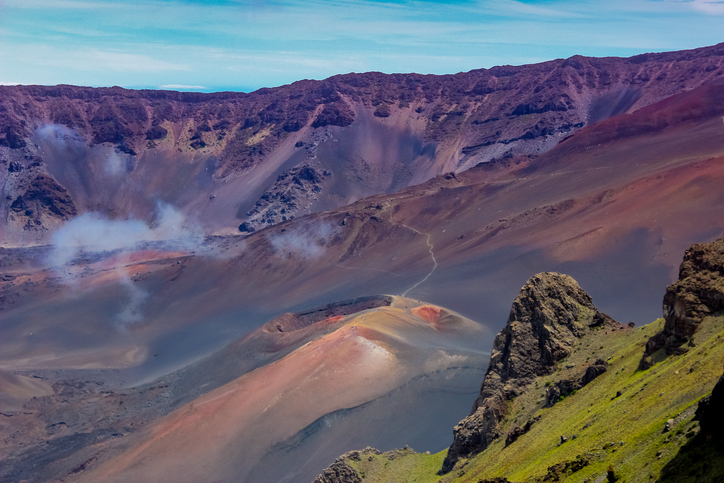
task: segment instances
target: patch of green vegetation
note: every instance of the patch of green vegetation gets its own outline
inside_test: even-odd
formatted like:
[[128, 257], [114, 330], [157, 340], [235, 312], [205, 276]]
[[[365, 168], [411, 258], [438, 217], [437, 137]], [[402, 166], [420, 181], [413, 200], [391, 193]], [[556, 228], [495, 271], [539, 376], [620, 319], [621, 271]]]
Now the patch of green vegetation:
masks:
[[439, 481], [438, 471], [442, 465], [446, 451], [431, 455], [415, 453], [402, 455], [390, 460], [388, 454], [374, 455], [362, 455], [359, 461], [348, 461], [349, 465], [353, 467], [362, 478], [364, 482], [374, 483], [403, 482], [431, 483]]
[[[659, 478], [664, 468], [698, 432], [698, 423], [692, 420], [698, 401], [709, 393], [721, 375], [724, 362], [724, 317], [710, 318], [703, 321], [686, 354], [675, 356], [658, 355], [655, 366], [645, 371], [637, 370], [647, 340], [663, 328], [663, 318], [637, 329], [595, 331], [575, 346], [555, 375], [539, 379], [523, 394], [510, 403], [509, 417], [501, 425], [501, 437], [482, 453], [459, 463], [453, 471], [441, 477], [437, 475], [446, 451], [433, 455], [410, 455], [379, 465], [365, 465], [365, 481], [409, 481], [476, 482], [481, 479], [505, 476], [511, 481], [525, 481], [531, 478], [544, 482], [552, 466], [571, 463], [560, 481], [581, 482], [607, 476], [610, 466], [619, 482], [648, 482]], [[544, 408], [540, 390], [535, 384], [549, 385], [557, 380], [579, 378], [590, 360], [608, 359], [610, 369], [588, 385], [562, 399], [551, 408]], [[536, 416], [542, 418], [506, 449], [504, 442], [506, 432]], [[665, 427], [669, 419], [674, 419], [674, 426], [667, 431]], [[586, 465], [573, 465], [583, 459]]]
[[561, 402], [567, 397], [575, 395], [578, 391], [576, 390], [574, 390], [569, 393], [563, 394], [558, 397], [557, 402]]

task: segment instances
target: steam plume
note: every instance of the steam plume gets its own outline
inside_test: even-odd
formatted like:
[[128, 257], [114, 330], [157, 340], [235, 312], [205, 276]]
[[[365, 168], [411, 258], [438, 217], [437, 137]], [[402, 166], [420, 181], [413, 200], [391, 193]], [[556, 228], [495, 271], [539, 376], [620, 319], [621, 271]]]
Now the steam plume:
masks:
[[279, 234], [267, 235], [267, 238], [277, 254], [281, 256], [293, 256], [301, 258], [307, 258], [316, 259], [323, 255], [327, 241], [336, 234], [336, 230], [331, 224], [313, 225], [310, 224], [305, 226], [296, 228], [294, 230]]
[[[76, 280], [70, 271], [74, 262], [78, 257], [113, 252], [122, 258], [136, 250], [152, 245], [155, 250], [184, 250], [191, 251], [201, 248], [203, 241], [202, 231], [196, 224], [190, 221], [179, 211], [170, 205], [158, 203], [154, 222], [149, 225], [139, 220], [110, 220], [97, 213], [86, 213], [71, 220], [53, 233], [52, 238], [53, 247], [48, 256], [48, 264], [56, 270], [66, 284], [73, 285]], [[123, 326], [143, 321], [142, 308], [150, 294], [138, 287], [132, 280], [126, 268], [116, 268], [122, 286], [129, 298], [116, 318]]]

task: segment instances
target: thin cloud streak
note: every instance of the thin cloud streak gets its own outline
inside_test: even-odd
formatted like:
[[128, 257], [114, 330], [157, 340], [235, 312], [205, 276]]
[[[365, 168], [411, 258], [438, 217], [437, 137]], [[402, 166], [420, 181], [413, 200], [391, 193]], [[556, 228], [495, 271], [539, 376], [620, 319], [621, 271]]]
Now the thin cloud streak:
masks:
[[432, 1], [351, 1], [327, 0], [191, 2], [182, 0], [113, 2], [98, 0], [7, 0], [0, 10], [2, 21], [3, 66], [13, 79], [25, 83], [144, 86], [190, 85], [194, 90], [243, 89], [280, 85], [304, 78], [320, 79], [339, 73], [373, 70], [387, 72], [451, 73], [502, 64], [521, 64], [575, 55], [632, 55], [648, 51], [692, 48], [720, 42], [717, 12], [724, 10], [721, 3], [705, 0], [680, 1], [612, 0], [602, 9], [600, 2], [552, 0], [541, 2], [513, 0], [473, 0], [444, 4]]
[[671, 3], [679, 3], [684, 5], [688, 8], [707, 14], [716, 15], [724, 15], [724, 1], [718, 0], [667, 0]]
[[159, 86], [160, 89], [184, 90], [202, 90], [207, 89], [206, 87], [197, 85], [172, 84], [168, 84]]

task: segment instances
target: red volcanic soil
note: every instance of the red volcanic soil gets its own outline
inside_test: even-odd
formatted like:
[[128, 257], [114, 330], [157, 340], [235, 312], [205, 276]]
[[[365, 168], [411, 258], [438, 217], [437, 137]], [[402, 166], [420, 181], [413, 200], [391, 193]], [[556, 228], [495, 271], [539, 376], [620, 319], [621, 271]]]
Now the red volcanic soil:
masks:
[[425, 320], [431, 324], [435, 324], [439, 320], [441, 312], [440, 308], [428, 305], [424, 305], [426, 306], [419, 307], [412, 310], [412, 312], [415, 316], [419, 317], [424, 320]]

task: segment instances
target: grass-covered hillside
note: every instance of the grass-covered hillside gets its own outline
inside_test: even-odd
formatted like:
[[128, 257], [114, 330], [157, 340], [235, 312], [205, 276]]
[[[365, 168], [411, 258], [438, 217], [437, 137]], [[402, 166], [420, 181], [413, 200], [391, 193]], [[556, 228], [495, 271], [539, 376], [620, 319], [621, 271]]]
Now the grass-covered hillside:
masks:
[[[505, 407], [491, 406], [502, 416], [492, 432], [497, 434], [486, 447], [460, 456], [448, 472], [440, 475], [448, 450], [435, 454], [418, 454], [408, 449], [384, 453], [371, 449], [346, 454], [317, 478], [318, 482], [473, 482], [489, 483], [526, 482], [711, 482], [724, 481], [724, 436], [722, 432], [721, 400], [712, 396], [706, 410], [696, 414], [701, 400], [710, 394], [722, 376], [724, 365], [724, 280], [721, 262], [724, 258], [724, 241], [716, 244], [696, 245], [687, 252], [679, 282], [669, 287], [665, 301], [665, 317], [638, 328], [611, 323], [593, 327], [571, 345], [564, 358], [557, 360], [549, 371], [526, 381], [525, 389], [516, 396], [505, 398]], [[503, 378], [503, 394], [510, 394], [515, 381]], [[594, 377], [581, 384], [591, 366], [602, 367]], [[516, 342], [508, 340], [503, 358], [510, 357]], [[483, 389], [498, 377], [489, 370]], [[558, 328], [545, 325], [545, 330], [555, 333]], [[701, 431], [699, 419], [710, 425]], [[455, 429], [457, 439], [464, 421]], [[579, 317], [586, 312], [577, 306]], [[537, 349], [534, 344], [528, 348], [534, 353]], [[500, 373], [511, 373], [508, 366]]]
[[[617, 482], [646, 482], [659, 480], [666, 466], [699, 431], [698, 422], [693, 420], [698, 401], [710, 392], [722, 374], [724, 363], [724, 316], [707, 318], [684, 355], [666, 357], [649, 370], [638, 370], [644, 347], [649, 338], [662, 329], [664, 321], [660, 319], [641, 328], [598, 332], [580, 341], [571, 354], [553, 375], [540, 377], [526, 395], [513, 400], [509, 417], [501, 425], [504, 433], [539, 416], [528, 432], [505, 448], [505, 438], [500, 438], [483, 452], [465, 461], [445, 476], [437, 475], [447, 450], [431, 455], [401, 452], [378, 455], [369, 451], [345, 460], [365, 482], [472, 482], [503, 477], [512, 482], [534, 481], [599, 482], [608, 481], [608, 471], [611, 466]], [[609, 370], [578, 391], [565, 397], [550, 408], [544, 408], [546, 385], [578, 375], [597, 357], [609, 361]], [[699, 462], [700, 468], [691, 466], [688, 482], [724, 481], [724, 460]]]

